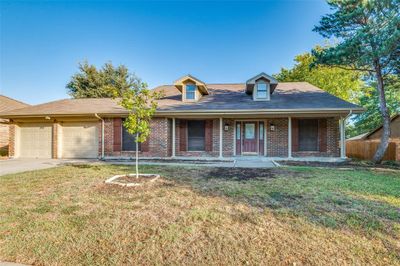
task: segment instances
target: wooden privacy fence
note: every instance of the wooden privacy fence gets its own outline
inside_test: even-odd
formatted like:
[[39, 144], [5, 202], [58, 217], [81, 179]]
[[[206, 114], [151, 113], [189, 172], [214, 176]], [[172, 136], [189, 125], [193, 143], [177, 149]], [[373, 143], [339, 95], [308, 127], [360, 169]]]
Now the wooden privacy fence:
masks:
[[[375, 153], [380, 142], [379, 141], [363, 140], [355, 140], [351, 141], [346, 141], [346, 156], [350, 158], [354, 158], [366, 160], [372, 160]], [[388, 148], [384, 156], [383, 160], [389, 160], [396, 161], [394, 160], [400, 161], [400, 141], [390, 141]]]

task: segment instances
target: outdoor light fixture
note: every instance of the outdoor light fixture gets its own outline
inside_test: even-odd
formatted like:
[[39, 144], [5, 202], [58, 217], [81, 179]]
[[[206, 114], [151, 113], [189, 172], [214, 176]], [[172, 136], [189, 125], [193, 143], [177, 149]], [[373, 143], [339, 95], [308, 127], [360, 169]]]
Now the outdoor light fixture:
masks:
[[275, 131], [275, 125], [271, 123], [270, 125], [270, 129], [271, 131]]
[[229, 130], [229, 125], [227, 122], [224, 126], [224, 130], [227, 131]]

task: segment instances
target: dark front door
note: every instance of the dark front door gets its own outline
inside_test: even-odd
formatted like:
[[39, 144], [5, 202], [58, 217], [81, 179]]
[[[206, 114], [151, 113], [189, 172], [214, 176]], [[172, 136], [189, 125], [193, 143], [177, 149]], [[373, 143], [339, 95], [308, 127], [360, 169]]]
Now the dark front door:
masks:
[[257, 123], [255, 122], [244, 122], [243, 125], [243, 153], [257, 153]]

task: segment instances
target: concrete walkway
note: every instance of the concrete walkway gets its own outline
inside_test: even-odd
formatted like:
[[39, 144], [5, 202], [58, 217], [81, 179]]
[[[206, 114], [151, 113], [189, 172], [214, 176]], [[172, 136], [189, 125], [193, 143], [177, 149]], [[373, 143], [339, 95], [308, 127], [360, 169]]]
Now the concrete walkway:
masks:
[[[166, 160], [149, 160], [143, 159], [138, 162], [142, 165], [159, 165], [182, 166], [188, 166], [211, 167], [227, 167], [250, 168], [272, 168], [278, 165], [272, 161], [266, 158], [253, 156], [255, 157], [242, 157], [233, 158], [222, 160], [202, 160], [198, 158], [193, 158], [181, 160], [178, 158], [174, 160], [170, 159]], [[113, 164], [128, 165], [133, 165], [135, 164], [134, 160], [123, 160], [119, 161], [115, 160], [110, 160], [103, 163]]]
[[[134, 160], [115, 160], [103, 161], [92, 159], [22, 159], [16, 159], [0, 160], [0, 176], [3, 175], [51, 168], [67, 164], [108, 164], [131, 165], [135, 164]], [[228, 167], [251, 168], [270, 168], [276, 166], [273, 161], [260, 157], [246, 157], [244, 158], [233, 158], [229, 160], [218, 160], [214, 161], [210, 160], [196, 160], [195, 158], [190, 160], [144, 160], [140, 160], [140, 165], [158, 165], [181, 166], [217, 167]]]
[[264, 157], [254, 156], [251, 156], [247, 157], [236, 157], [234, 167], [245, 168], [272, 168], [277, 166], [273, 161], [269, 159]]

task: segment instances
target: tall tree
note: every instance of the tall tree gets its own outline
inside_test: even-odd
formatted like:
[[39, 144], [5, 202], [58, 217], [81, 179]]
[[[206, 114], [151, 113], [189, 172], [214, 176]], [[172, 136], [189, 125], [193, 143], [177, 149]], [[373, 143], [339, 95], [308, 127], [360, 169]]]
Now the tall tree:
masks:
[[108, 98], [116, 96], [120, 96], [131, 87], [134, 85], [136, 79], [133, 74], [129, 73], [128, 69], [123, 64], [116, 67], [111, 64], [113, 63], [106, 63], [99, 69], [85, 61], [86, 62], [79, 63], [79, 72], [73, 75], [66, 86], [69, 95], [75, 98]]
[[380, 163], [388, 146], [390, 134], [390, 116], [386, 102], [385, 93], [385, 79], [387, 75], [399, 73], [400, 67], [400, 0], [329, 0], [328, 3], [334, 13], [323, 16], [319, 25], [313, 29], [326, 38], [336, 37], [339, 41], [337, 45], [321, 51], [313, 50], [313, 54], [316, 58], [316, 64], [328, 65], [341, 67], [346, 66], [345, 68], [369, 73], [371, 79], [376, 80], [376, 88], [379, 99], [380, 110], [383, 122], [383, 132], [380, 143], [373, 159], [375, 163]]
[[[366, 111], [362, 113], [357, 115], [352, 119], [352, 123], [348, 127], [348, 136], [351, 137], [359, 135], [363, 133], [369, 132], [381, 125], [381, 115], [379, 105], [379, 96], [375, 88], [377, 84], [371, 84], [371, 86], [366, 89], [360, 98], [359, 103]], [[390, 116], [400, 113], [400, 78], [396, 76], [392, 75], [386, 78], [385, 85], [385, 95], [386, 101]]]
[[[314, 63], [315, 57], [309, 53], [302, 53], [304, 54], [297, 55], [294, 60], [297, 63], [290, 69], [282, 68], [279, 74], [272, 75], [278, 80], [282, 82], [305, 81], [323, 89], [332, 94], [342, 99], [353, 102], [357, 102], [365, 83], [361, 79], [361, 74], [357, 71], [346, 70], [338, 67], [322, 65], [310, 68], [310, 65]], [[316, 49], [320, 50], [323, 48], [317, 47]]]

